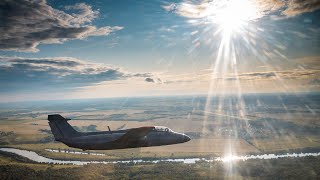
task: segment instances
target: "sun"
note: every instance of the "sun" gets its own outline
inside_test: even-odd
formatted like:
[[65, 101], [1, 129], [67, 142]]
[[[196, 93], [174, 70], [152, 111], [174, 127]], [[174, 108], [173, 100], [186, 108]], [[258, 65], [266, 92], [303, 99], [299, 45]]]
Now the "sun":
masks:
[[241, 32], [249, 22], [253, 20], [258, 18], [259, 16], [257, 9], [253, 1], [247, 0], [231, 0], [217, 7], [216, 5], [212, 4], [212, 8], [210, 8], [212, 12], [211, 16], [207, 17], [212, 20], [210, 21], [213, 23], [218, 25], [219, 29], [219, 31], [221, 31], [224, 36], [229, 36], [234, 33], [239, 32]]

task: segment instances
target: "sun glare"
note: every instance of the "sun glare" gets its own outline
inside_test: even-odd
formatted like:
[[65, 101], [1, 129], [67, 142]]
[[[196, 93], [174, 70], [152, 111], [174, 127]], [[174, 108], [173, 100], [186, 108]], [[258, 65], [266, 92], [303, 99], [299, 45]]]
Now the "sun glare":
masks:
[[248, 22], [257, 18], [258, 18], [258, 14], [255, 6], [251, 1], [247, 0], [232, 0], [218, 8], [212, 8], [213, 14], [214, 14], [211, 18], [213, 23], [218, 24], [219, 26], [219, 31], [222, 31], [223, 35], [230, 35], [233, 33], [241, 31]]
[[[210, 84], [208, 90], [208, 94], [205, 109], [206, 112], [221, 112], [228, 116], [224, 118], [218, 117], [215, 120], [222, 124], [230, 124], [230, 130], [236, 126], [236, 121], [234, 117], [246, 119], [246, 108], [242, 96], [242, 90], [241, 83], [238, 76], [238, 61], [241, 59], [237, 53], [242, 51], [242, 47], [237, 44], [238, 40], [247, 42], [250, 23], [259, 18], [259, 14], [254, 3], [249, 0], [238, 0], [222, 1], [217, 0], [210, 3], [206, 4], [207, 8], [204, 14], [208, 15], [205, 18], [205, 24], [212, 27], [213, 39], [220, 35], [220, 41], [217, 52], [214, 56], [211, 67], [212, 71]], [[232, 103], [227, 106], [225, 105], [226, 101], [224, 94], [219, 97], [218, 102], [212, 103], [212, 99], [216, 96], [218, 92], [217, 87], [223, 87], [222, 92], [227, 94], [231, 90], [237, 94], [236, 98], [239, 103], [234, 106]], [[207, 123], [210, 118], [209, 113], [206, 113], [203, 122], [203, 134], [207, 133]], [[231, 74], [235, 76], [234, 81], [228, 83], [232, 88], [226, 87], [227, 81], [219, 77], [225, 77]], [[235, 151], [233, 145], [233, 141], [228, 141], [226, 146], [227, 152], [233, 153]], [[233, 161], [235, 157], [231, 156], [227, 156], [221, 161]], [[224, 106], [228, 107], [227, 109], [223, 109]], [[212, 36], [209, 32], [208, 36]], [[233, 109], [237, 109], [237, 111], [233, 111]], [[217, 43], [217, 41], [213, 41], [212, 42]]]

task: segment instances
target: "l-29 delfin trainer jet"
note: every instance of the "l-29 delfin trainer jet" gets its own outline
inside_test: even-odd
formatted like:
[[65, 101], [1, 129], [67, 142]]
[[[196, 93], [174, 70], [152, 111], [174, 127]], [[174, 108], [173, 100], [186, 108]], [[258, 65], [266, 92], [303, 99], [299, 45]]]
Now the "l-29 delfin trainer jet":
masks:
[[70, 147], [78, 148], [84, 150], [104, 150], [119, 149], [132, 148], [143, 147], [158, 146], [174, 144], [183, 143], [189, 141], [191, 138], [184, 134], [175, 132], [170, 129], [166, 127], [160, 126], [151, 126], [135, 128], [123, 130], [111, 131], [109, 127], [109, 131], [91, 132], [79, 132], [72, 128], [72, 126], [66, 121], [71, 120], [65, 118], [58, 114], [54, 114], [52, 115], [48, 115], [49, 124], [56, 141], [60, 141]]

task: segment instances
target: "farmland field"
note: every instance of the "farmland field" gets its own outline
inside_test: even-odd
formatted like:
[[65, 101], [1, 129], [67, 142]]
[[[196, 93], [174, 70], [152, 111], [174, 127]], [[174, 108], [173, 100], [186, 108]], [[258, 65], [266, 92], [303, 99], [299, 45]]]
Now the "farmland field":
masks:
[[[8, 103], [0, 105], [0, 129], [1, 133], [0, 140], [1, 146], [32, 150], [48, 157], [63, 159], [64, 158], [87, 159], [114, 159], [145, 158], [215, 156], [223, 155], [227, 153], [238, 154], [245, 154], [274, 153], [286, 151], [307, 151], [320, 149], [320, 122], [319, 118], [320, 110], [320, 95], [316, 94], [289, 95], [279, 94], [264, 94], [257, 96], [245, 95], [242, 100], [245, 105], [244, 107], [238, 107], [239, 99], [232, 96], [224, 97], [223, 102], [218, 98], [213, 98], [209, 109], [205, 107], [206, 97], [201, 96], [121, 98], [56, 101], [20, 103]], [[45, 151], [45, 149], [65, 149], [76, 150], [54, 140], [47, 122], [47, 114], [59, 113], [74, 120], [68, 122], [79, 131], [97, 131], [106, 130], [109, 125], [113, 130], [145, 126], [153, 126], [157, 125], [166, 126], [177, 132], [183, 132], [193, 139], [187, 143], [168, 146], [106, 151], [94, 151], [105, 153], [105, 157], [96, 157], [87, 155], [64, 154]], [[244, 114], [239, 114], [239, 108], [243, 108]], [[220, 104], [225, 104], [219, 109], [215, 108]]]

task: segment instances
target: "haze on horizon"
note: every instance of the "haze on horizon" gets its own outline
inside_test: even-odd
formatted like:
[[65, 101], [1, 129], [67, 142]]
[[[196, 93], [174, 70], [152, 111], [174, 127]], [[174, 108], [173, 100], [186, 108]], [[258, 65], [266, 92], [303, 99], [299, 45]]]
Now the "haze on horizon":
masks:
[[320, 23], [320, 4], [317, 0], [305, 1], [292, 0], [288, 1], [275, 0], [261, 1], [257, 0], [207, 1], [155, 1], [142, 2], [125, 0], [120, 2], [114, 1], [95, 2], [89, 1], [68, 1], [42, 0], [38, 1], [16, 0], [0, 1], [1, 20], [0, 33], [0, 102], [60, 99], [149, 96], [186, 95], [205, 94], [209, 97], [222, 94], [274, 93], [319, 92], [320, 88]]

